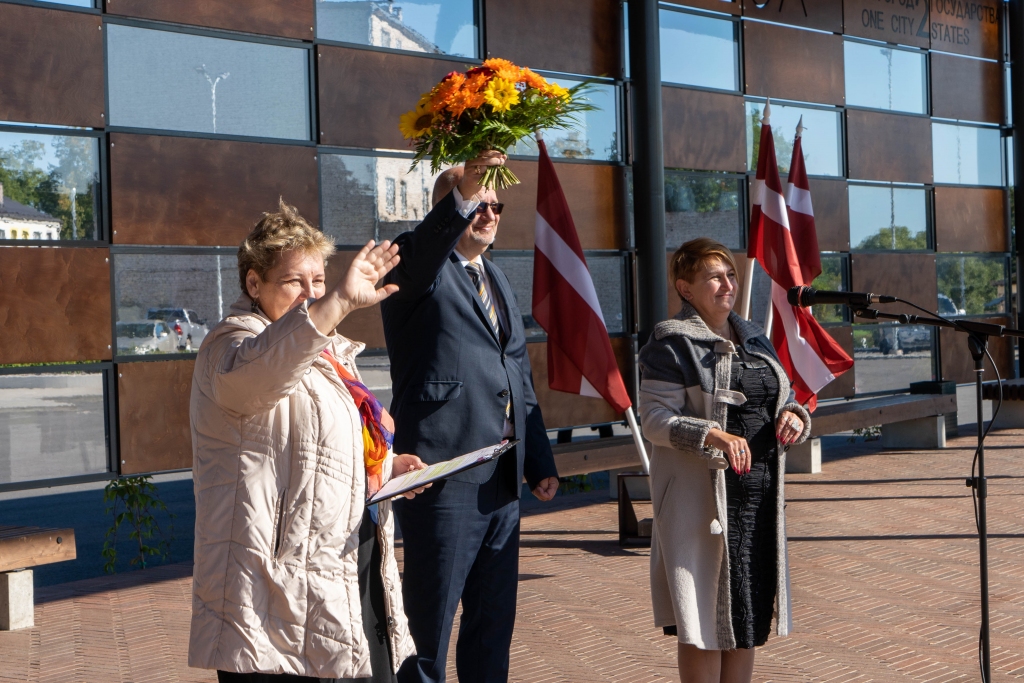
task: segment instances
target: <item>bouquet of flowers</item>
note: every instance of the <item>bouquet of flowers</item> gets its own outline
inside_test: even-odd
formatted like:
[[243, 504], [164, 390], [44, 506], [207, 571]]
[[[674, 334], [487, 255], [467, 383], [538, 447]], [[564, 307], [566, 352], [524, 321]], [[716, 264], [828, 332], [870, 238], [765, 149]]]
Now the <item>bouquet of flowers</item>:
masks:
[[[482, 65], [463, 72], [451, 72], [428, 92], [423, 94], [414, 109], [401, 117], [399, 127], [405, 138], [415, 141], [415, 153], [412, 168], [429, 156], [432, 172], [438, 172], [442, 165], [463, 163], [479, 156], [482, 151], [493, 150], [505, 151], [538, 129], [568, 129], [579, 123], [575, 115], [595, 108], [582, 97], [590, 85], [585, 82], [569, 89], [548, 81], [528, 68], [520, 67], [505, 59], [488, 59]], [[520, 182], [507, 166], [487, 166], [480, 182], [484, 187], [503, 189]]]

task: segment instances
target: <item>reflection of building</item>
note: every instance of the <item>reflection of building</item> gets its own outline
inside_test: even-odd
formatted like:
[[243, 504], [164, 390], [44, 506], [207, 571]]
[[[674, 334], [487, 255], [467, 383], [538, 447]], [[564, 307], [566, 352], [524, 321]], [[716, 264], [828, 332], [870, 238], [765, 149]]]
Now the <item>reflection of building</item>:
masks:
[[2, 184], [0, 184], [0, 239], [18, 239], [55, 240], [60, 238], [60, 222], [52, 216], [9, 198], [5, 198]]
[[317, 7], [317, 26], [321, 36], [332, 40], [419, 52], [441, 53], [440, 49], [424, 36], [403, 23], [402, 8], [391, 2], [381, 2], [353, 0], [319, 0]]

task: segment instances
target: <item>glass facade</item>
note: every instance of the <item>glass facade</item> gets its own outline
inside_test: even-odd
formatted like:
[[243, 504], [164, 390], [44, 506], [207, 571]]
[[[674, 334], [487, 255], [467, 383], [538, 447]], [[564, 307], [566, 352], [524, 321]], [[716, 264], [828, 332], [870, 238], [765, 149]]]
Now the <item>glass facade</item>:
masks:
[[307, 49], [147, 29], [107, 23], [107, 50], [109, 121], [114, 126], [299, 140], [311, 138], [310, 114], [309, 53]]
[[[802, 147], [808, 175], [831, 176], [843, 176], [843, 167], [841, 150], [842, 132], [840, 110], [810, 108], [772, 103], [770, 114], [778, 167], [781, 174], [787, 173], [791, 162], [797, 124], [803, 119]], [[765, 103], [751, 101], [746, 103], [747, 120], [749, 128], [747, 132], [747, 152], [748, 170], [756, 171], [761, 129], [760, 121]]]
[[1000, 130], [996, 128], [986, 128], [946, 124], [934, 122], [932, 126], [933, 162], [934, 183], [999, 186], [1003, 184], [1002, 140]]
[[942, 315], [984, 315], [1003, 314], [1008, 312], [1008, 258], [1003, 255], [979, 255], [958, 254], [954, 255], [937, 255], [936, 260], [938, 291], [937, 312]]
[[478, 56], [478, 32], [476, 24], [474, 0], [404, 0], [398, 5], [391, 2], [367, 2], [363, 0], [319, 0], [316, 4], [317, 37], [321, 39], [423, 53], [445, 54], [473, 58]]
[[[618, 254], [610, 255], [603, 253], [584, 253], [609, 334], [615, 335], [625, 331], [624, 317], [625, 271], [623, 256]], [[546, 334], [532, 317], [532, 288], [534, 255], [530, 252], [521, 252], [496, 250], [490, 252], [490, 257], [506, 276], [514, 292], [528, 339], [542, 337]]]
[[739, 68], [738, 23], [734, 21], [662, 8], [659, 13], [660, 25], [661, 72], [662, 82], [685, 85], [735, 91], [739, 90]]
[[896, 49], [887, 46], [846, 41], [844, 45], [846, 105], [920, 114], [927, 113], [927, 73], [925, 52]]
[[417, 225], [432, 207], [431, 193], [436, 176], [431, 174], [429, 160], [418, 165], [416, 169], [410, 172], [411, 158], [397, 157], [324, 154], [320, 156], [321, 218], [323, 231], [334, 238], [339, 246], [361, 247], [370, 239], [379, 241], [393, 238]]
[[0, 130], [0, 239], [37, 240], [101, 240], [99, 139], [94, 137], [63, 135], [47, 135]]
[[741, 188], [744, 180], [735, 176], [715, 175], [699, 175], [665, 171], [665, 201], [666, 247], [673, 251], [689, 240], [704, 236], [712, 238], [733, 249], [742, 249], [743, 239], [745, 203], [742, 199]]
[[850, 244], [852, 250], [878, 251], [882, 250], [913, 251], [927, 250], [929, 246], [928, 231], [928, 201], [926, 188], [850, 184], [848, 189], [850, 222]]
[[[831, 291], [848, 291], [847, 280], [847, 265], [845, 256], [838, 254], [828, 254], [822, 253], [821, 258], [822, 272], [813, 280], [812, 285], [815, 289]], [[848, 307], [842, 305], [828, 304], [821, 304], [810, 307], [812, 314], [820, 323], [841, 323], [849, 320]]]
[[5, 484], [102, 473], [108, 470], [103, 372], [59, 372], [47, 371], [36, 374], [0, 375], [0, 484]]
[[910, 382], [935, 380], [935, 351], [934, 328], [927, 326], [904, 326], [877, 324], [853, 325], [854, 356], [856, 375], [855, 393], [859, 394], [906, 390]]
[[[621, 144], [618, 130], [619, 112], [619, 87], [608, 83], [592, 83], [592, 87], [586, 98], [598, 109], [577, 114], [578, 123], [574, 128], [566, 130], [544, 130], [543, 135], [550, 157], [607, 161], [619, 161], [621, 157]], [[511, 155], [537, 156], [538, 152], [534, 137], [529, 137], [521, 141], [508, 151]], [[582, 81], [572, 79], [548, 77], [548, 80], [568, 88], [578, 85]]]
[[113, 258], [116, 311], [116, 352], [118, 356], [145, 356], [197, 352], [209, 330], [227, 314], [230, 307], [241, 294], [235, 250], [225, 250], [225, 255], [165, 253], [116, 254]]

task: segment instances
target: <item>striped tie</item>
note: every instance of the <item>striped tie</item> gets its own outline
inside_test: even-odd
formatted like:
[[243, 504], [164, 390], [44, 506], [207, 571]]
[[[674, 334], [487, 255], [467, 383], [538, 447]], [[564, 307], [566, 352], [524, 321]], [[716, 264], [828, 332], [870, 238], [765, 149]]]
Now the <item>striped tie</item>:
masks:
[[483, 282], [480, 266], [474, 262], [468, 262], [465, 268], [477, 289], [478, 294], [482, 302], [488, 318], [495, 333], [500, 342], [503, 336], [495, 308], [487, 292]]

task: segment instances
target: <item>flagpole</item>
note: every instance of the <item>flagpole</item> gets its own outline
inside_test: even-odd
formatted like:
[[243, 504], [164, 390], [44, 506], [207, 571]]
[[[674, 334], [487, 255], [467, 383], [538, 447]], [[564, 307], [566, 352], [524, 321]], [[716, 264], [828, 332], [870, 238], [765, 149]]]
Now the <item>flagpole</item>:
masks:
[[751, 320], [750, 309], [755, 259], [749, 258], [746, 261], [746, 267], [744, 273], [740, 297], [739, 308], [739, 315], [746, 320]]
[[626, 418], [639, 454], [643, 470], [645, 474], [650, 474], [650, 465], [648, 456], [643, 442], [642, 437], [635, 418], [632, 406], [628, 406], [625, 411]]

